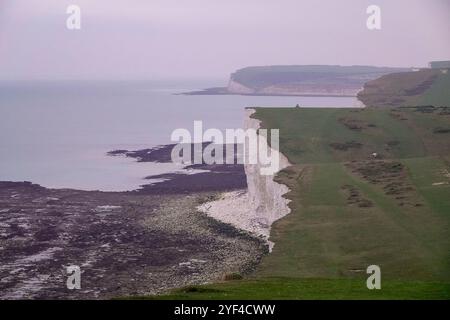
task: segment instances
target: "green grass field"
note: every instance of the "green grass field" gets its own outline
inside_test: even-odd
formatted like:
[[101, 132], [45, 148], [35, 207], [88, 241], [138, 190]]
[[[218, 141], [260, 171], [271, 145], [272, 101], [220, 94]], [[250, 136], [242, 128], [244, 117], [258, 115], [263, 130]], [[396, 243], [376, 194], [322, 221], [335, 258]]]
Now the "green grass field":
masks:
[[221, 300], [323, 300], [350, 299], [379, 299], [439, 299], [448, 298], [450, 294], [450, 285], [445, 283], [425, 282], [416, 281], [412, 282], [398, 281], [392, 281], [382, 282], [382, 290], [370, 290], [366, 288], [365, 280], [351, 279], [291, 278], [259, 277], [258, 278], [238, 281], [231, 281], [217, 284], [200, 286], [192, 286], [175, 290], [169, 295], [138, 297], [133, 299], [174, 300], [208, 300], [212, 299]]
[[[264, 257], [256, 272], [242, 280], [176, 290], [170, 295], [154, 297], [160, 299], [450, 299], [450, 129], [450, 116], [444, 108], [425, 109], [407, 108], [385, 109], [290, 109], [260, 108], [254, 116], [261, 120], [264, 128], [280, 128], [280, 148], [293, 165], [280, 173], [276, 179], [289, 186], [291, 191], [286, 195], [290, 200], [291, 213], [273, 225], [270, 239], [276, 243], [272, 253]], [[368, 290], [366, 286], [366, 267], [373, 264], [380, 265], [382, 274], [382, 290]]]
[[[450, 70], [443, 74], [441, 73], [438, 78], [435, 82], [433, 86], [424, 93], [422, 97], [420, 97], [418, 101], [418, 105], [432, 105], [436, 106], [447, 105], [450, 100]], [[447, 102], [447, 104], [444, 103]]]

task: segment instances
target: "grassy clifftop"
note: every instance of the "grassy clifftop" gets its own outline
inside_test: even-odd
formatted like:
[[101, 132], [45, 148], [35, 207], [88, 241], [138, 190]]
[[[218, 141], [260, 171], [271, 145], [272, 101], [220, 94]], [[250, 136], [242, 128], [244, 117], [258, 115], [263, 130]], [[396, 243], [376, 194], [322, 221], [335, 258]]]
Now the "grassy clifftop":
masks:
[[[167, 296], [159, 297], [165, 299], [390, 299], [450, 299], [450, 108], [422, 108], [312, 109], [285, 108], [259, 108], [254, 116], [262, 121], [263, 128], [280, 128], [280, 148], [293, 165], [280, 173], [277, 179], [292, 190], [287, 194], [292, 212], [273, 225], [270, 239], [276, 243], [273, 252], [263, 259], [255, 274], [243, 280], [180, 289]], [[382, 290], [371, 290], [366, 289], [366, 268], [371, 264], [380, 265], [382, 274]]]
[[449, 70], [429, 69], [419, 71], [389, 74], [368, 82], [364, 85], [364, 90], [359, 93], [358, 97], [366, 106], [381, 107], [408, 106], [433, 105], [434, 106], [450, 106], [450, 75]]
[[309, 278], [364, 279], [367, 266], [371, 264], [380, 265], [385, 283], [400, 281], [407, 283], [418, 281], [449, 283], [450, 277], [450, 157], [450, 110], [442, 108], [398, 108], [394, 109], [332, 110], [299, 109], [259, 109], [256, 114], [267, 128], [280, 128], [281, 150], [294, 165], [279, 174], [279, 180], [289, 186], [292, 191], [286, 196], [291, 199], [292, 214], [277, 222], [273, 229], [272, 239], [276, 244], [273, 253], [262, 262], [258, 275]]

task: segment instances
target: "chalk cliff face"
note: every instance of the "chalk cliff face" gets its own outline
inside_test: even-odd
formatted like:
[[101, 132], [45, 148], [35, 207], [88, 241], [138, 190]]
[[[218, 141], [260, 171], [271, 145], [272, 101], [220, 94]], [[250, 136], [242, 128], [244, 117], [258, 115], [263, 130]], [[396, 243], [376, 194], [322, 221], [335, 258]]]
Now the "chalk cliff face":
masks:
[[235, 81], [232, 79], [230, 79], [229, 82], [228, 87], [228, 91], [229, 93], [242, 94], [251, 94], [255, 93], [255, 90], [248, 87], [240, 83]]
[[[274, 175], [261, 175], [261, 164], [245, 164], [245, 170], [247, 179], [248, 191], [250, 205], [258, 218], [260, 223], [265, 224], [270, 228], [272, 223], [286, 215], [290, 212], [288, 205], [289, 201], [282, 196], [290, 190], [285, 186], [274, 181]], [[260, 121], [256, 119], [251, 118], [251, 116], [255, 111], [252, 109], [246, 109], [247, 115], [244, 125], [245, 129], [256, 129], [260, 128]], [[276, 153], [279, 158], [279, 171], [289, 166], [289, 162], [287, 158], [277, 150], [275, 150], [269, 147], [271, 152]], [[260, 139], [267, 144], [267, 139]]]
[[[270, 233], [270, 226], [277, 220], [291, 212], [288, 206], [289, 200], [283, 197], [289, 190], [286, 186], [278, 183], [274, 181], [274, 175], [261, 175], [261, 169], [266, 168], [260, 164], [245, 164], [245, 170], [247, 178], [248, 190], [235, 191], [223, 194], [220, 199], [206, 203], [199, 207], [199, 210], [204, 212], [210, 216], [262, 237], [268, 240]], [[258, 129], [260, 126], [260, 121], [249, 117], [255, 112], [251, 109], [247, 109], [244, 129]], [[286, 157], [277, 151], [269, 147], [265, 138], [261, 138], [260, 143], [266, 143], [267, 148], [276, 155], [279, 156], [279, 171], [290, 165]], [[270, 251], [274, 244], [268, 241], [269, 247]]]
[[356, 96], [358, 92], [362, 90], [362, 86], [358, 84], [338, 84], [340, 85], [332, 84], [304, 84], [298, 83], [278, 84], [256, 89], [248, 87], [232, 79], [231, 79], [227, 88], [228, 93], [247, 95], [271, 95], [302, 96], [300, 95], [309, 96]]
[[363, 88], [358, 85], [347, 85], [343, 84], [337, 85], [316, 84], [312, 85], [304, 84], [297, 84], [293, 83], [291, 84], [273, 85], [263, 88], [257, 92], [260, 94], [267, 95], [285, 95], [302, 96], [300, 95], [309, 96], [347, 96], [349, 97], [356, 96], [358, 92]]

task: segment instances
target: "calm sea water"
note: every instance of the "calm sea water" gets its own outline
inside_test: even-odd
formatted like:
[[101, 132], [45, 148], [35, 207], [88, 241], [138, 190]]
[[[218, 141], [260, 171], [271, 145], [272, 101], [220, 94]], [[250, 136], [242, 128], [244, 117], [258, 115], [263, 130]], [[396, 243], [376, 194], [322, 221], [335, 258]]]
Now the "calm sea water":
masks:
[[167, 82], [110, 83], [0, 83], [0, 181], [31, 181], [47, 187], [89, 190], [122, 191], [135, 189], [144, 183], [143, 178], [150, 175], [169, 172], [181, 169], [172, 164], [160, 164], [138, 163], [129, 158], [106, 156], [107, 151], [118, 149], [134, 150], [169, 143], [172, 131], [177, 128], [193, 129], [193, 120], [202, 120], [205, 128], [242, 128], [245, 107], [258, 106], [294, 106], [298, 103], [303, 106], [347, 107], [357, 105], [354, 98], [219, 96], [197, 96], [175, 95], [178, 93], [210, 86], [215, 84], [183, 81]]

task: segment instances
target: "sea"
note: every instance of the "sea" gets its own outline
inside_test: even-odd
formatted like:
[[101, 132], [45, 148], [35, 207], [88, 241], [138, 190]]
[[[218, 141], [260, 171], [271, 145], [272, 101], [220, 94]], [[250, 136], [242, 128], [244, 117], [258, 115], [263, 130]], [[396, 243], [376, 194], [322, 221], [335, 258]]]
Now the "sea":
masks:
[[0, 82], [0, 181], [30, 181], [49, 188], [67, 188], [84, 190], [125, 191], [135, 190], [145, 183], [144, 177], [183, 170], [178, 165], [170, 163], [140, 163], [130, 158], [108, 156], [107, 152], [118, 149], [135, 150], [171, 143], [171, 134], [175, 129], [184, 128], [192, 132], [195, 120], [203, 120], [203, 129], [214, 128], [221, 130], [242, 128], [246, 107], [293, 107], [298, 104], [303, 107], [354, 107], [359, 105], [355, 97], [299, 97], [220, 95], [182, 95], [181, 93], [221, 85], [219, 80], [183, 80], [135, 81], [28, 81]]

